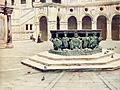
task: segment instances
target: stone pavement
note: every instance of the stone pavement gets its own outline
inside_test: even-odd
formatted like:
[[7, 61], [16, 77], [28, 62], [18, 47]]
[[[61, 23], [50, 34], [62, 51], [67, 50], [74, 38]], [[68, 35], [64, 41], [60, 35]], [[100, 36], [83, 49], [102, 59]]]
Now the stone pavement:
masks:
[[[14, 47], [15, 48], [7, 49], [0, 49], [0, 90], [43, 90], [120, 90], [120, 68], [119, 70], [111, 71], [69, 71], [59, 71], [43, 72], [21, 64], [20, 61], [43, 51], [49, 50], [52, 46], [50, 42], [37, 43], [30, 41], [15, 41], [14, 43], [13, 41]], [[102, 47], [110, 49], [118, 53], [120, 53], [120, 42], [102, 42], [101, 45]], [[44, 75], [44, 79], [43, 77]]]

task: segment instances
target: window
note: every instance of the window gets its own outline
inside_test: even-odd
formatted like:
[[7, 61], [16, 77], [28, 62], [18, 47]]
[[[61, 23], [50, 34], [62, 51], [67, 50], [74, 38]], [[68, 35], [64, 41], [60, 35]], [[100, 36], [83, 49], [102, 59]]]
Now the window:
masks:
[[100, 11], [103, 11], [103, 7], [100, 7]]
[[26, 24], [26, 30], [28, 30], [28, 24]]
[[11, 5], [14, 5], [14, 0], [11, 0]]
[[61, 3], [61, 0], [52, 0], [52, 2], [57, 3]]
[[70, 12], [73, 12], [73, 9], [70, 9]]
[[45, 0], [40, 0], [40, 2], [45, 3], [47, 1]]
[[21, 4], [26, 4], [26, 0], [21, 0]]
[[120, 7], [116, 7], [116, 10], [120, 10]]
[[85, 8], [86, 13], [88, 10], [88, 8]]
[[32, 24], [30, 24], [30, 30], [32, 30]]

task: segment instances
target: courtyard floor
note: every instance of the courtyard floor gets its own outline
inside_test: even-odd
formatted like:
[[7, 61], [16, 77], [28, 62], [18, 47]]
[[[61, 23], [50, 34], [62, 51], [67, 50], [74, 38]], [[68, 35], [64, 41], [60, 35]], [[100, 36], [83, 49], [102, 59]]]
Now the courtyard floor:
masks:
[[[55, 71], [43, 72], [27, 66], [21, 64], [21, 60], [25, 59], [40, 52], [48, 50], [52, 47], [52, 44], [49, 42], [38, 43], [30, 41], [15, 41], [13, 42], [14, 48], [4, 49], [0, 49], [0, 90], [120, 90], [120, 69], [113, 71]], [[115, 41], [108, 41], [106, 42], [104, 41], [100, 43], [103, 48], [110, 49], [116, 52], [116, 53], [120, 53], [120, 40], [119, 42]]]

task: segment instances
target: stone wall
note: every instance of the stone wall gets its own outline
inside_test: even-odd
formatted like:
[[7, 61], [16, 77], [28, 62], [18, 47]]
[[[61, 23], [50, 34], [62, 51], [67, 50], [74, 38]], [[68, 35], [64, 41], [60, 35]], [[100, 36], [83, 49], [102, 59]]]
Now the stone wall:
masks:
[[[118, 15], [120, 15], [120, 10], [115, 9], [118, 7], [119, 9], [120, 2], [119, 4], [119, 0], [83, 0], [85, 1], [81, 0], [61, 0], [61, 4], [57, 3], [52, 3], [52, 0], [46, 0], [46, 3], [42, 3], [37, 0], [37, 2], [32, 3], [31, 0], [27, 0], [26, 3], [27, 4], [20, 4], [20, 0], [19, 1], [14, 3], [16, 4], [12, 6], [15, 8], [12, 17], [12, 23], [13, 31], [24, 32], [26, 32], [26, 24], [33, 24], [34, 28], [33, 26], [34, 37], [38, 38], [37, 37], [40, 32], [39, 24], [39, 19], [43, 16], [45, 16], [47, 18], [47, 22], [48, 28], [47, 27], [48, 32], [47, 33], [49, 39], [50, 35], [50, 30], [56, 30], [57, 28], [57, 17], [59, 17], [60, 21], [60, 29], [63, 30], [68, 30], [68, 19], [72, 16], [74, 16], [76, 18], [77, 22], [77, 30], [82, 29], [82, 20], [85, 16], [89, 16], [87, 17], [91, 18], [91, 29], [97, 29], [97, 18], [100, 16], [104, 16], [106, 19], [107, 25], [107, 31], [105, 31], [107, 36], [106, 35], [105, 41], [106, 39], [110, 39], [112, 38], [111, 33], [111, 24], [113, 16]], [[25, 33], [24, 35], [26, 35]], [[72, 2], [74, 3], [71, 3]], [[23, 22], [25, 23], [22, 23]], [[19, 30], [16, 30], [17, 29]]]

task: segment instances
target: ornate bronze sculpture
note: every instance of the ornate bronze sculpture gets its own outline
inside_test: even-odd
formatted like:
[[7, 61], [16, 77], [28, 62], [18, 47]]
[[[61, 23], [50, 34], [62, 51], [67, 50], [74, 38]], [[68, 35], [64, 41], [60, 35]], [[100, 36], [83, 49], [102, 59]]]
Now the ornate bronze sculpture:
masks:
[[58, 38], [58, 34], [56, 34], [56, 37], [50, 40], [54, 43], [53, 44], [54, 50], [61, 50], [62, 41]]
[[70, 48], [71, 50], [75, 49], [79, 49], [82, 48], [82, 40], [80, 40], [80, 36], [79, 38], [77, 33], [74, 33], [74, 37], [72, 37], [70, 43], [69, 41]]
[[[74, 55], [89, 55], [97, 53], [102, 52], [102, 48], [99, 45], [100, 41], [102, 40], [100, 36], [101, 33], [99, 32], [96, 33], [95, 31], [87, 32], [83, 32], [87, 35], [84, 37], [80, 37], [81, 32], [82, 31], [78, 32], [73, 31], [72, 33], [74, 33], [74, 36], [72, 37], [67, 36], [68, 33], [69, 35], [69, 31], [65, 32], [66, 31], [60, 31], [60, 34], [59, 33], [59, 30], [57, 33], [55, 30], [54, 35], [55, 33], [55, 37], [51, 38], [52, 43], [53, 41], [53, 45], [54, 49], [49, 50], [50, 53], [52, 53], [56, 54], [69, 56]], [[62, 33], [63, 35], [63, 37], [61, 37], [63, 39], [60, 39], [60, 37], [59, 35], [61, 35]], [[97, 35], [98, 33], [99, 35], [99, 36]], [[91, 35], [88, 35], [89, 34]]]
[[69, 38], [68, 38], [66, 33], [65, 33], [63, 38], [62, 39], [63, 48], [62, 46], [63, 49], [68, 49], [69, 45], [68, 41], [69, 43]]

